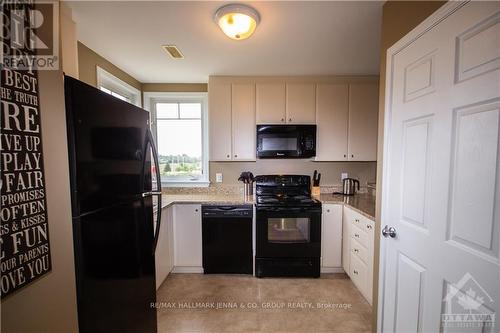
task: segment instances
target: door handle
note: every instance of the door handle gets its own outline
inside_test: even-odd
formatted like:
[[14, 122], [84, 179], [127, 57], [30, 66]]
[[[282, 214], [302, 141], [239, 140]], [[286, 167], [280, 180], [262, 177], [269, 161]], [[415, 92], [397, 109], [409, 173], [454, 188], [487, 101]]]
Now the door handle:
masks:
[[396, 236], [396, 229], [393, 227], [389, 227], [387, 224], [382, 230], [382, 235], [387, 238], [388, 237], [395, 238]]

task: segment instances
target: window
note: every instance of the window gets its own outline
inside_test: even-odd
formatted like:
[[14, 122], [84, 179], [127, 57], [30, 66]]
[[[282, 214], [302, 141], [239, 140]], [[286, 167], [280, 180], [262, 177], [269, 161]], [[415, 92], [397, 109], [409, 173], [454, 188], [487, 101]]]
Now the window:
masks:
[[144, 93], [146, 108], [151, 111], [152, 125], [152, 130], [155, 137], [157, 146], [162, 184], [166, 186], [208, 186], [208, 158], [206, 93]]
[[100, 90], [110, 94], [115, 97], [140, 107], [141, 105], [141, 94], [139, 90], [135, 88], [123, 81], [101, 68], [97, 66], [97, 85]]

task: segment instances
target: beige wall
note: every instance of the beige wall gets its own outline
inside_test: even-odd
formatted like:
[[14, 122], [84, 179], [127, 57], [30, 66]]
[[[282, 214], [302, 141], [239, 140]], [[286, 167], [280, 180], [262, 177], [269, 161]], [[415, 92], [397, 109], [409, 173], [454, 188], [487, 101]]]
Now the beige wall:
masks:
[[97, 86], [97, 76], [96, 67], [98, 66], [137, 89], [142, 91], [142, 84], [134, 78], [107, 60], [80, 42], [78, 42], [78, 57], [79, 79], [84, 82], [95, 87]]
[[360, 179], [361, 186], [365, 186], [367, 182], [371, 182], [375, 181], [376, 171], [376, 162], [315, 162], [308, 160], [288, 160], [284, 159], [270, 160], [261, 159], [254, 162], [210, 162], [210, 181], [216, 185], [215, 180], [215, 173], [223, 172], [223, 185], [229, 185], [238, 184], [237, 179], [242, 171], [251, 171], [254, 175], [265, 174], [298, 174], [313, 175], [314, 169], [322, 173], [321, 185], [341, 185], [341, 172], [347, 172], [351, 177]]
[[[383, 167], [383, 141], [384, 119], [385, 96], [386, 74], [386, 55], [387, 49], [409, 32], [436, 10], [443, 5], [447, 1], [387, 1], [383, 7], [383, 13], [381, 35], [381, 52], [380, 75], [379, 116], [378, 146], [377, 185], [376, 218], [376, 226], [375, 224], [376, 236], [380, 233], [381, 222], [380, 220], [382, 173]], [[373, 290], [373, 330], [375, 333], [376, 327], [376, 320], [378, 293], [378, 270], [379, 260], [378, 256], [379, 250], [379, 237], [375, 237], [374, 287]]]
[[142, 83], [142, 91], [145, 92], [208, 92], [208, 83]]
[[[68, 158], [66, 134], [66, 126], [64, 102], [63, 71], [41, 71], [39, 73], [40, 106], [45, 173], [47, 208], [52, 266], [52, 271], [1, 301], [1, 332], [6, 333], [37, 333], [41, 332], [60, 333], [78, 332], [76, 293], [73, 246]], [[66, 36], [68, 41], [76, 41], [75, 35]]]
[[60, 41], [62, 57], [61, 59], [63, 72], [68, 75], [78, 79], [78, 48], [76, 36], [76, 25], [72, 17], [72, 9], [65, 3], [60, 1]]

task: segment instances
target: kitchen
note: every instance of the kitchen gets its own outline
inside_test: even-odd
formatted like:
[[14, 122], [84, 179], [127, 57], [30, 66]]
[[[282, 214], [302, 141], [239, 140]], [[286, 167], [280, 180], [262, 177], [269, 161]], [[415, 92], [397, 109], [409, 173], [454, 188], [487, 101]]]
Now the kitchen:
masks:
[[[15, 254], [38, 245], [39, 271], [25, 281], [21, 271], [16, 286], [2, 282], [2, 330], [6, 332], [117, 332], [317, 332], [434, 331], [447, 323], [432, 316], [448, 311], [447, 296], [465, 290], [460, 279], [466, 272], [495, 299], [500, 292], [493, 282], [498, 275], [498, 218], [487, 214], [499, 207], [492, 199], [498, 185], [478, 181], [473, 188], [487, 188], [468, 212], [480, 212], [481, 229], [474, 232], [464, 229], [473, 217], [461, 207], [468, 171], [495, 177], [497, 120], [495, 111], [499, 80], [496, 62], [482, 61], [497, 53], [497, 44], [470, 54], [469, 43], [498, 36], [498, 3], [476, 4], [433, 2], [202, 2], [110, 2], [56, 1], [61, 68], [28, 74], [33, 90], [15, 86], [12, 79], [19, 71], [2, 68], [2, 136], [2, 203], [15, 210], [17, 203], [3, 200], [33, 188], [42, 194], [35, 201], [40, 209], [22, 216], [36, 216], [37, 239], [20, 239], [15, 232], [16, 217], [2, 214], [2, 274], [6, 276], [23, 263]], [[477, 95], [461, 94], [453, 127], [446, 127], [443, 119], [419, 112], [436, 107], [443, 82], [433, 72], [443, 63], [438, 46], [422, 37], [436, 24], [456, 24], [460, 35], [434, 37], [461, 43], [446, 50], [463, 47], [466, 70], [455, 75], [455, 86], [477, 90]], [[439, 248], [438, 240], [424, 240], [438, 215], [438, 188], [429, 185], [429, 178], [446, 182], [438, 166], [451, 164], [426, 160], [445, 158], [430, 147], [459, 147], [451, 155], [454, 179], [448, 206], [451, 215], [445, 243], [464, 252], [442, 251], [446, 268], [441, 271], [427, 251]], [[31, 129], [33, 142], [20, 169], [9, 161], [17, 152], [8, 142], [18, 134], [29, 138]], [[473, 147], [462, 142], [483, 142], [476, 164], [464, 157]], [[477, 312], [493, 314], [483, 325], [495, 323], [495, 303], [484, 304]], [[470, 140], [470, 121], [485, 127], [483, 136]], [[30, 171], [39, 174], [28, 189], [13, 185], [11, 179], [32, 180]], [[428, 281], [438, 270], [442, 275], [439, 286]], [[450, 266], [459, 256], [464, 256], [464, 268]], [[22, 100], [7, 93], [28, 90]], [[449, 132], [458, 137], [448, 145], [444, 135]], [[428, 288], [442, 299], [422, 296]], [[481, 257], [481, 266], [472, 265], [473, 256]], [[419, 53], [411, 47], [416, 42], [423, 44]], [[243, 31], [234, 30], [243, 16]], [[489, 119], [466, 118], [477, 113]], [[433, 128], [442, 129], [443, 137], [433, 133]], [[469, 67], [477, 58], [485, 64]], [[23, 303], [27, 314], [18, 311]]]

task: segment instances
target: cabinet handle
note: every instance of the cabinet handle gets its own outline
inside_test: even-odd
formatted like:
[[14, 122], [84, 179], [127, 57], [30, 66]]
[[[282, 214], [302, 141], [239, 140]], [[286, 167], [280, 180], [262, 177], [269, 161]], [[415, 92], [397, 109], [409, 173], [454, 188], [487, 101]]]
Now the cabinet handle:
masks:
[[281, 118], [281, 122], [284, 122], [286, 120], [283, 118]]
[[355, 222], [359, 223], [360, 222], [359, 219], [355, 219]]
[[367, 225], [367, 227], [366, 225], [367, 229], [370, 229], [371, 231], [372, 227], [371, 225]]
[[239, 156], [237, 155], [236, 153], [234, 156], [235, 158]]
[[292, 118], [289, 118], [289, 122], [293, 121], [292, 120]]
[[357, 253], [359, 252], [359, 249], [354, 249], [354, 252]]
[[347, 158], [347, 154], [344, 154], [344, 158]]
[[354, 158], [354, 156], [355, 155], [351, 154], [351, 158]]
[[229, 158], [230, 158], [230, 157], [229, 153], [226, 157]]
[[358, 275], [358, 271], [356, 270], [354, 270], [353, 273], [357, 275]]
[[359, 234], [357, 234], [353, 235], [357, 238], [359, 238]]
[[330, 209], [327, 209], [328, 214], [330, 211]]
[[195, 212], [198, 212], [198, 209], [195, 209]]

